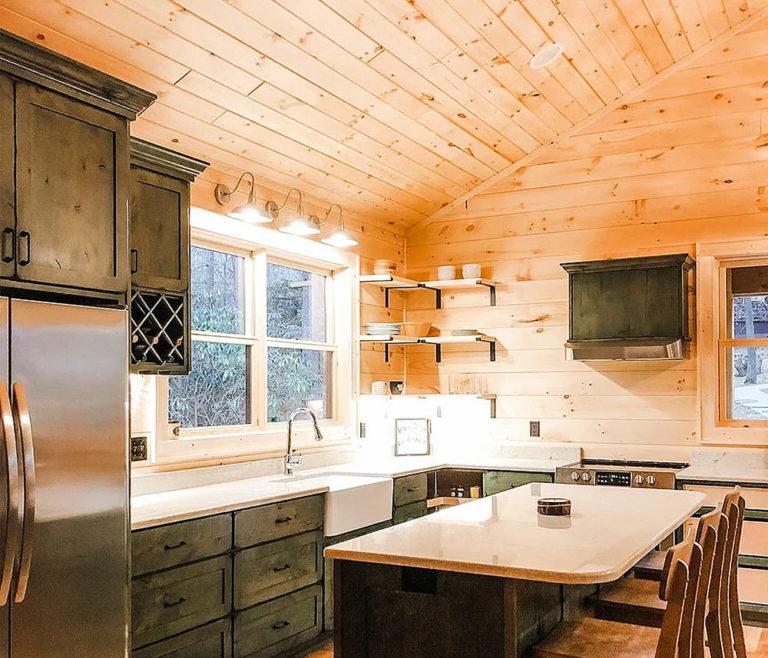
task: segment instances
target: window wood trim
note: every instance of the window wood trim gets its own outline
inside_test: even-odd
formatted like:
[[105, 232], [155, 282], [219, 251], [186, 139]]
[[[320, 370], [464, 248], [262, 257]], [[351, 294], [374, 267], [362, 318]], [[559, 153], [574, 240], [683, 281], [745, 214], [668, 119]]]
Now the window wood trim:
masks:
[[723, 359], [728, 347], [741, 346], [747, 343], [751, 346], [768, 346], [768, 339], [733, 339], [728, 334], [728, 311], [726, 291], [726, 271], [729, 267], [765, 264], [768, 251], [768, 239], [697, 244], [696, 275], [698, 380], [701, 444], [710, 444], [768, 447], [768, 420], [730, 420], [725, 417], [725, 394], [727, 390], [727, 369]]
[[[266, 348], [271, 345], [327, 351], [331, 356], [334, 381], [330, 410], [332, 418], [320, 420], [324, 436], [322, 444], [315, 442], [311, 431], [302, 424], [296, 430], [295, 446], [306, 452], [322, 452], [348, 445], [354, 440], [357, 412], [359, 345], [356, 340], [359, 330], [359, 292], [356, 285], [359, 268], [359, 256], [314, 242], [263, 229], [251, 231], [253, 227], [214, 214], [215, 224], [208, 213], [193, 208], [192, 245], [245, 256], [246, 285], [254, 294], [246, 294], [246, 319], [245, 334], [207, 336], [207, 332], [192, 332], [196, 339], [253, 344], [255, 362], [251, 370], [251, 394], [256, 397], [255, 422], [250, 425], [213, 428], [192, 428], [184, 430], [179, 437], [169, 436], [167, 419], [168, 397], [167, 377], [156, 377], [155, 464], [186, 463], [221, 458], [272, 458], [285, 449], [286, 422], [267, 423], [266, 370]], [[266, 338], [266, 287], [253, 285], [257, 279], [266, 280], [267, 260], [328, 276], [326, 292], [328, 322], [332, 330], [327, 333], [327, 343]], [[268, 239], [259, 241], [266, 230]], [[276, 239], [283, 248], [274, 248]]]

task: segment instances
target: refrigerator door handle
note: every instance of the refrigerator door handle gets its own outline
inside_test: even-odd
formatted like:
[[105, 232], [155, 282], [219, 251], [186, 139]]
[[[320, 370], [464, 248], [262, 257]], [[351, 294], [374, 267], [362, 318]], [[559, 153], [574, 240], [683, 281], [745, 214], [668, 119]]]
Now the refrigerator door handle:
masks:
[[19, 510], [21, 494], [21, 482], [19, 472], [17, 445], [14, 420], [7, 384], [0, 384], [0, 422], [8, 476], [8, 499], [6, 523], [6, 540], [0, 582], [0, 607], [7, 605], [9, 598], [14, 572], [16, 558], [20, 549], [20, 525]]
[[15, 603], [22, 603], [25, 598], [28, 585], [31, 565], [32, 547], [32, 534], [35, 518], [35, 494], [36, 490], [34, 449], [31, 423], [24, 384], [13, 383], [13, 399], [16, 427], [21, 439], [22, 453], [24, 472], [24, 508], [22, 528], [22, 538], [17, 586], [14, 599]]

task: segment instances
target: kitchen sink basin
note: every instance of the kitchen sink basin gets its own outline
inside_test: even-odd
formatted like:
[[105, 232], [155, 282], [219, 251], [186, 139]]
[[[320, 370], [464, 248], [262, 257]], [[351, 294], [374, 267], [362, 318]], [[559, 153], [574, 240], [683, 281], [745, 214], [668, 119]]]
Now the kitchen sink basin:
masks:
[[392, 516], [392, 504], [393, 482], [390, 478], [305, 473], [275, 478], [271, 482], [305, 482], [329, 487], [329, 491], [325, 495], [324, 535], [328, 537], [336, 536], [389, 520]]

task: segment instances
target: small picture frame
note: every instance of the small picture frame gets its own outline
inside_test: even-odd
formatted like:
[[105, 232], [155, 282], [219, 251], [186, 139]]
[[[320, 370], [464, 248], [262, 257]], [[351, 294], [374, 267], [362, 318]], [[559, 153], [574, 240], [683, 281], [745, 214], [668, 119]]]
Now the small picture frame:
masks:
[[430, 440], [431, 426], [430, 419], [426, 418], [399, 418], [395, 420], [395, 445], [394, 452], [395, 456], [421, 456], [430, 454]]

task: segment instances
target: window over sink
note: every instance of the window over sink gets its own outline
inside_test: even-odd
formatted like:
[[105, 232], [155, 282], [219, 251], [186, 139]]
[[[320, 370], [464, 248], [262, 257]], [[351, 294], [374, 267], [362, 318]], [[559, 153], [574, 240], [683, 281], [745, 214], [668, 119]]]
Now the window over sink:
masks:
[[[192, 368], [187, 376], [156, 377], [157, 461], [174, 461], [215, 456], [284, 450], [286, 416], [299, 405], [313, 409], [325, 426], [323, 447], [349, 439], [353, 363], [357, 357], [355, 335], [357, 319], [355, 301], [357, 258], [323, 246], [302, 254], [299, 238], [282, 238], [275, 249], [269, 231], [264, 244], [222, 236], [221, 242], [208, 231], [193, 231], [191, 254], [191, 308]], [[318, 256], [330, 256], [327, 262]]]

